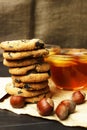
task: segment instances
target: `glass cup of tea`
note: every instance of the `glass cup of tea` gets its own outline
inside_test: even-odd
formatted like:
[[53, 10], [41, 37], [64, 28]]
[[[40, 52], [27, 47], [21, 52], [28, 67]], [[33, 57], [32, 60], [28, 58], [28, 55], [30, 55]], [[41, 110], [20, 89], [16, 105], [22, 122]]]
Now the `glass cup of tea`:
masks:
[[45, 60], [50, 64], [51, 78], [54, 83], [55, 84], [57, 88], [67, 90], [78, 90], [83, 88], [87, 86], [87, 54], [86, 56], [84, 52], [84, 54], [82, 53], [75, 53], [75, 55], [71, 54], [62, 54], [64, 55], [60, 54], [56, 55], [55, 54], [53, 55], [49, 55]]

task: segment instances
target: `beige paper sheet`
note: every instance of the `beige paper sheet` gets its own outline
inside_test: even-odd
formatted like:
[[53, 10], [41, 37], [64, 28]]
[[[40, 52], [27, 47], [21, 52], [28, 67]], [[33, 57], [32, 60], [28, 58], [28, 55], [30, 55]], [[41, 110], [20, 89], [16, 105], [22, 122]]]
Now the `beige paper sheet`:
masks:
[[[70, 115], [67, 119], [62, 121], [54, 114], [50, 116], [41, 116], [38, 114], [36, 104], [28, 104], [23, 108], [19, 109], [15, 108], [12, 108], [11, 104], [10, 106], [9, 98], [6, 99], [2, 102], [0, 102], [0, 109], [5, 109], [13, 112], [17, 114], [25, 114], [37, 117], [45, 118], [46, 119], [59, 121], [61, 123], [66, 126], [79, 126], [86, 127], [87, 129], [87, 101], [83, 104], [79, 105], [76, 106], [76, 109], [74, 113], [72, 114], [70, 114]], [[51, 90], [53, 93], [53, 95], [52, 100], [53, 98], [55, 108], [53, 109], [55, 109], [58, 104], [61, 100], [68, 99], [70, 99], [73, 92], [74, 91], [70, 91], [60, 90], [56, 89], [54, 85], [51, 84]], [[4, 77], [0, 78], [0, 87], [5, 87], [5, 85], [9, 82], [11, 82], [11, 79], [9, 78], [2, 78]], [[84, 91], [87, 95], [87, 90], [83, 90]], [[86, 99], [87, 100], [87, 96]]]

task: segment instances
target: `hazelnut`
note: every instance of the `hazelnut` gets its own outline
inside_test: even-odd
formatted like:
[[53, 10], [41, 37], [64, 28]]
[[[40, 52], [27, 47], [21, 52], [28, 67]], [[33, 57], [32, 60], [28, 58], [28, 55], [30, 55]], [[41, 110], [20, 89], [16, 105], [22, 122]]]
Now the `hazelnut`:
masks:
[[74, 101], [67, 99], [68, 100], [64, 100], [60, 103], [62, 103], [68, 107], [69, 113], [70, 114], [74, 112], [76, 107], [76, 103]]
[[20, 96], [11, 96], [10, 101], [10, 105], [11, 103], [12, 107], [16, 108], [20, 108], [24, 107], [25, 103], [24, 97]]
[[68, 117], [69, 113], [68, 107], [63, 103], [60, 103], [57, 107], [55, 111], [56, 115], [58, 116], [60, 120], [64, 120]]
[[54, 107], [54, 103], [52, 99], [48, 98], [43, 98], [39, 101], [38, 101], [37, 105], [37, 109], [40, 115], [45, 116], [46, 116], [50, 115], [53, 111]]
[[85, 100], [86, 94], [83, 92], [79, 91], [75, 91], [72, 95], [72, 100], [77, 104], [81, 104], [85, 102]]

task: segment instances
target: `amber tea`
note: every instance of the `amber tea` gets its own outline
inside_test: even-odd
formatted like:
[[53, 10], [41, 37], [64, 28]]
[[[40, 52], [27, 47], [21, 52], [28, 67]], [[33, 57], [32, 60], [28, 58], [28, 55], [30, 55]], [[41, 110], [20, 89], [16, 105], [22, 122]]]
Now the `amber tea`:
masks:
[[85, 61], [85, 57], [84, 60], [82, 60], [83, 58], [82, 58], [79, 56], [62, 55], [52, 55], [50, 56], [49, 56], [47, 61], [50, 63], [51, 71], [51, 77], [56, 86], [61, 89], [71, 90], [75, 90], [80, 89], [86, 87], [87, 83], [87, 61]]

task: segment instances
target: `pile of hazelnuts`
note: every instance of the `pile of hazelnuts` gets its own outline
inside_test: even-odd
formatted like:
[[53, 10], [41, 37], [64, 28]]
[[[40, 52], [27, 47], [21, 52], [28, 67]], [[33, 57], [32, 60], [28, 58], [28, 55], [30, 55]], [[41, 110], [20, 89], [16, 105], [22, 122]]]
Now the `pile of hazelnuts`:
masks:
[[[74, 113], [76, 106], [77, 105], [84, 103], [85, 101], [86, 94], [83, 92], [79, 90], [72, 93], [72, 98], [70, 99], [66, 99], [61, 101], [57, 106], [55, 110], [54, 109], [54, 103], [52, 99], [50, 98], [43, 98], [39, 101], [37, 103], [37, 109], [38, 113], [42, 116], [48, 116], [53, 114], [54, 112], [60, 120], [64, 120], [67, 119], [70, 114]], [[20, 108], [24, 107], [25, 103], [24, 98], [20, 96], [11, 96], [10, 101], [10, 105], [11, 103], [12, 107], [16, 108]]]

